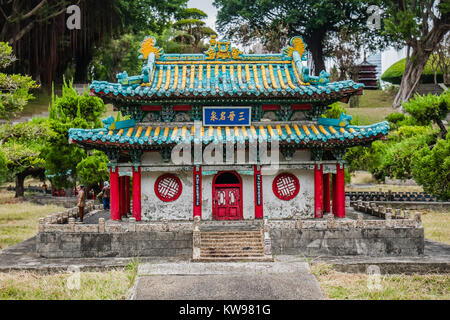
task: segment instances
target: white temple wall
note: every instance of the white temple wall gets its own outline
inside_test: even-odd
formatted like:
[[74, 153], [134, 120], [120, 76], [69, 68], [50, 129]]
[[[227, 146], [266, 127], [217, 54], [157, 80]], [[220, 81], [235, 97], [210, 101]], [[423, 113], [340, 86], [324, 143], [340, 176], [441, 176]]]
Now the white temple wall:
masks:
[[[263, 214], [271, 219], [310, 218], [314, 218], [314, 171], [303, 169], [277, 169], [262, 174], [263, 202]], [[171, 220], [193, 220], [193, 175], [192, 170], [184, 171], [175, 171], [168, 168], [167, 172], [154, 172], [142, 171], [142, 214], [144, 219], [156, 220], [166, 219]], [[156, 179], [164, 173], [173, 173], [182, 181], [182, 192], [179, 198], [171, 202], [164, 202], [155, 195], [154, 188]], [[273, 192], [272, 185], [274, 178], [282, 172], [288, 172], [295, 175], [299, 179], [300, 190], [296, 197], [287, 201], [279, 199]], [[247, 220], [254, 219], [255, 214], [254, 183], [253, 175], [238, 172], [242, 180], [242, 196], [243, 218]], [[208, 169], [204, 168], [202, 178], [202, 220], [212, 220], [212, 185], [215, 173], [205, 174]], [[150, 152], [143, 154], [142, 164], [163, 164], [162, 158], [158, 152]], [[299, 150], [294, 153], [292, 161], [310, 161], [310, 150]], [[284, 158], [280, 153], [280, 160], [284, 162]]]
[[[294, 170], [279, 170], [275, 175], [265, 176], [262, 177], [263, 181], [263, 208], [264, 216], [268, 216], [269, 219], [280, 219], [303, 218], [314, 218], [314, 170], [306, 170], [296, 169]], [[298, 178], [300, 186], [300, 190], [296, 197], [290, 200], [281, 200], [273, 193], [272, 184], [274, 179], [279, 173], [288, 172], [294, 175]]]
[[175, 173], [182, 183], [182, 192], [178, 199], [170, 202], [164, 202], [157, 197], [154, 190], [154, 186], [157, 178], [163, 174], [163, 172], [149, 172], [143, 171], [141, 174], [141, 202], [143, 219], [154, 220], [160, 220], [164, 219], [171, 220], [193, 220], [193, 179], [192, 172], [179, 172]]

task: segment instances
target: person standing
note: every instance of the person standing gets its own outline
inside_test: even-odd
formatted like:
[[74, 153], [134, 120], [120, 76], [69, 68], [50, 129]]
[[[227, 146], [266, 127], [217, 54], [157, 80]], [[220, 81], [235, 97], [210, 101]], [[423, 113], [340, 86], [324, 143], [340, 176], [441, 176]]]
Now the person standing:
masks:
[[42, 191], [44, 195], [47, 193], [47, 184], [46, 186], [45, 181], [42, 186]]
[[103, 206], [104, 210], [109, 210], [110, 208], [110, 189], [109, 184], [106, 180], [104, 183], [104, 186], [102, 190], [102, 194]]
[[82, 185], [78, 187], [78, 191], [77, 204], [79, 210], [79, 214], [80, 222], [83, 222], [84, 210], [84, 209], [86, 202], [86, 197], [85, 190], [83, 185]]

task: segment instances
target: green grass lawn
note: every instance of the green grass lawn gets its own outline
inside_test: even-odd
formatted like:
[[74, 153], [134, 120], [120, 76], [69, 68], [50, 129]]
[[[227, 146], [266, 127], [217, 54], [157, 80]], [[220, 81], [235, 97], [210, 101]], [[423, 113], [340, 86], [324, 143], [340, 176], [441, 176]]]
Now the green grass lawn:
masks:
[[72, 273], [40, 274], [29, 272], [18, 272], [0, 273], [0, 300], [113, 300], [121, 300], [126, 299], [135, 280], [136, 274], [136, 267], [131, 264], [126, 268], [102, 272], [83, 272], [79, 273], [79, 281], [75, 280], [77, 275]]
[[391, 92], [384, 90], [364, 90], [363, 94], [360, 98], [359, 104], [359, 108], [392, 108], [392, 104], [395, 98], [395, 94]]
[[444, 211], [422, 210], [422, 222], [424, 229], [425, 238], [444, 243], [450, 244], [450, 212]]
[[375, 281], [366, 274], [352, 274], [340, 272], [333, 270], [331, 265], [322, 263], [312, 264], [311, 271], [318, 280], [323, 293], [326, 299], [347, 300], [446, 300], [450, 299], [450, 275], [446, 274], [414, 275], [379, 275], [379, 281]]
[[37, 232], [39, 218], [61, 211], [65, 208], [53, 205], [40, 205], [15, 199], [13, 192], [2, 191], [0, 194], [0, 249], [4, 248], [23, 241], [34, 236]]
[[368, 125], [380, 122], [385, 121], [386, 116], [392, 113], [397, 112], [390, 107], [386, 108], [352, 108], [346, 107], [346, 113], [352, 116], [354, 121], [355, 119], [359, 125]]

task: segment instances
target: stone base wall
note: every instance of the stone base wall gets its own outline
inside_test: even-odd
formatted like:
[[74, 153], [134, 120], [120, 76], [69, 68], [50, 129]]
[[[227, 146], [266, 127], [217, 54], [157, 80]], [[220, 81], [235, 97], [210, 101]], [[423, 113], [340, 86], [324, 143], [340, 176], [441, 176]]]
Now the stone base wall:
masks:
[[141, 256], [150, 257], [188, 257], [192, 256], [192, 248], [193, 240], [191, 231], [153, 232], [135, 232], [113, 233], [83, 232], [61, 232], [55, 231], [39, 233], [36, 238], [36, 251], [39, 256], [49, 258], [80, 258], [103, 257], [137, 257]]
[[[385, 219], [371, 220], [364, 220], [361, 213], [357, 213], [357, 219], [335, 219], [331, 213], [324, 219], [298, 220], [263, 220], [264, 236], [264, 249], [266, 254], [314, 256], [344, 256], [353, 255], [376, 256], [416, 256], [424, 253], [424, 232], [421, 222], [421, 214], [417, 211], [412, 218], [408, 212], [392, 217], [391, 210], [381, 210]], [[198, 255], [193, 248], [194, 241], [199, 246], [200, 221], [190, 222], [185, 221], [137, 222], [133, 217], [121, 222], [106, 222], [104, 218], [99, 218], [99, 224], [76, 224], [74, 217], [68, 218], [68, 223], [56, 223], [64, 220], [60, 216], [44, 218], [40, 219], [36, 245], [37, 252], [40, 256], [50, 258], [118, 257], [192, 257]]]
[[368, 228], [360, 229], [338, 230], [328, 229], [324, 230], [314, 229], [271, 229], [270, 233], [272, 254], [276, 254], [314, 256], [344, 256], [348, 255], [381, 256], [415, 256], [423, 254], [424, 250], [424, 232], [423, 228], [397, 228], [393, 229], [385, 228], [372, 229]]

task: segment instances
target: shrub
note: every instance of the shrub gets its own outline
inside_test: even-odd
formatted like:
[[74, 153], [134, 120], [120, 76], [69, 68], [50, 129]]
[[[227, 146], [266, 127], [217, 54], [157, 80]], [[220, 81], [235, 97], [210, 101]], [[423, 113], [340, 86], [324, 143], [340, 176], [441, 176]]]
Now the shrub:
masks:
[[343, 106], [338, 102], [329, 105], [327, 111], [321, 116], [324, 118], [338, 119], [341, 113], [345, 113], [346, 111], [344, 106]]
[[418, 184], [422, 185], [425, 191], [436, 196], [441, 200], [450, 200], [450, 134], [447, 134], [446, 139], [438, 139], [437, 143], [432, 149], [425, 147], [420, 150], [414, 155], [412, 163], [412, 174], [414, 179]]

